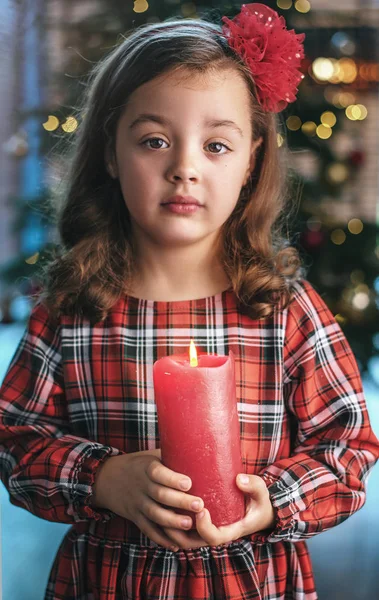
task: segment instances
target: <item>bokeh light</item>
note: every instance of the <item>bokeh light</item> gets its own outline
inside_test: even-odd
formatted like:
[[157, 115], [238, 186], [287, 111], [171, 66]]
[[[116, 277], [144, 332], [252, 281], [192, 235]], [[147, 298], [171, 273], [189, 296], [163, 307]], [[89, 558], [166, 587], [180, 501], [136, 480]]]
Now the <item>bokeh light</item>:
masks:
[[343, 244], [344, 243], [346, 239], [346, 235], [344, 231], [342, 229], [338, 228], [331, 233], [331, 240], [334, 244], [339, 245]]
[[348, 223], [348, 227], [349, 231], [353, 234], [359, 234], [362, 232], [363, 228], [363, 224], [361, 220], [357, 218], [352, 218]]

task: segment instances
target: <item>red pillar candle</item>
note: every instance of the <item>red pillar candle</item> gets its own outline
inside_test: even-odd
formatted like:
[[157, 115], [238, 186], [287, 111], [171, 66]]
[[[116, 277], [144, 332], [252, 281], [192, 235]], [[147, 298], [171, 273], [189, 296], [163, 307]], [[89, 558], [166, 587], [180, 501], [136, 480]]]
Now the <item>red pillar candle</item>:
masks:
[[[237, 411], [234, 360], [234, 356], [231, 351], [228, 356], [200, 354], [194, 357], [184, 354], [168, 356], [156, 361], [153, 369], [155, 397], [157, 408], [161, 447], [162, 463], [174, 471], [189, 476], [193, 482], [189, 493], [202, 498], [205, 506], [209, 511], [213, 523], [217, 526], [227, 525], [243, 518], [245, 511], [245, 502], [244, 495], [236, 485], [236, 476], [243, 471], [240, 447], [240, 431]], [[177, 511], [183, 514], [191, 514], [195, 523], [194, 514]]]

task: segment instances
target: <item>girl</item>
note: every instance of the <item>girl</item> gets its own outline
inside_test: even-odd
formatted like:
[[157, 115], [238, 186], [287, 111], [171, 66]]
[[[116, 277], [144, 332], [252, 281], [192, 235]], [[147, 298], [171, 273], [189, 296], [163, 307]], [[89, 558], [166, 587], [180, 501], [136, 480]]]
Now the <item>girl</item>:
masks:
[[[295, 99], [304, 36], [287, 30], [283, 18], [261, 4], [246, 5], [232, 22], [224, 16], [222, 27], [203, 20], [172, 20], [139, 28], [95, 68], [84, 106], [84, 119], [72, 163], [65, 201], [58, 215], [63, 250], [47, 267], [45, 288], [34, 306], [26, 330], [1, 387], [1, 474], [12, 502], [45, 519], [72, 524], [59, 549], [48, 582], [45, 599], [241, 600], [250, 599], [317, 599], [305, 539], [339, 524], [364, 504], [366, 477], [379, 455], [379, 444], [370, 428], [357, 365], [343, 333], [319, 295], [304, 278], [296, 252], [280, 235], [279, 221], [284, 208], [283, 150], [277, 144], [277, 113]], [[228, 526], [216, 528], [202, 499], [191, 494], [191, 482], [185, 473], [172, 472], [161, 463], [152, 374], [155, 359], [187, 349], [192, 337], [199, 348], [220, 354], [234, 352], [244, 474], [236, 483], [248, 498], [245, 518]], [[195, 521], [178, 514], [177, 509], [195, 511]]]

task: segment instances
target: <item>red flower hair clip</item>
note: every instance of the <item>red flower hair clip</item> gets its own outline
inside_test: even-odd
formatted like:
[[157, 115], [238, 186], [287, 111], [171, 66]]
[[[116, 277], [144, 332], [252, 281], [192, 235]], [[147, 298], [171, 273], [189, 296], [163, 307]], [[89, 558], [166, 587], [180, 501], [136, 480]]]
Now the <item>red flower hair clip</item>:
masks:
[[297, 87], [304, 77], [299, 70], [301, 61], [304, 57], [304, 49], [302, 43], [306, 34], [296, 34], [294, 30], [287, 30], [284, 18], [268, 7], [259, 3], [243, 4], [239, 14], [232, 20], [224, 16], [222, 30], [231, 48], [236, 51], [250, 69], [257, 89], [258, 100], [265, 111], [277, 113], [286, 108], [288, 104], [296, 100]]

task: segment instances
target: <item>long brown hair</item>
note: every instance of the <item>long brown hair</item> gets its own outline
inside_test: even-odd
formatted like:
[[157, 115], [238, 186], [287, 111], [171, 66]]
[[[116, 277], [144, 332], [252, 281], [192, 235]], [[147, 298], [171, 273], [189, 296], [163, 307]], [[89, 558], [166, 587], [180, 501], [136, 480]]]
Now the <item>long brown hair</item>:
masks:
[[56, 212], [57, 229], [61, 239], [56, 253], [42, 270], [43, 291], [39, 294], [54, 319], [63, 314], [82, 315], [94, 322], [105, 319], [109, 310], [126, 293], [134, 271], [134, 253], [129, 214], [123, 199], [119, 182], [111, 177], [106, 168], [105, 149], [112, 153], [114, 149], [117, 124], [130, 94], [140, 86], [163, 73], [181, 70], [205, 74], [212, 70], [235, 68], [245, 80], [250, 92], [253, 140], [264, 139], [256, 152], [256, 163], [247, 185], [243, 187], [235, 209], [220, 230], [220, 250], [223, 266], [243, 310], [254, 318], [270, 316], [276, 306], [287, 307], [291, 296], [291, 283], [302, 276], [301, 261], [295, 248], [291, 247], [282, 230], [288, 215], [289, 189], [286, 176], [286, 148], [278, 146], [278, 116], [263, 112], [256, 98], [256, 90], [250, 71], [228, 44], [219, 26], [204, 20], [188, 19], [184, 20], [170, 19], [163, 22], [145, 25], [134, 30], [109, 54], [96, 65], [90, 75], [81, 110], [82, 117], [68, 171], [64, 193]]

